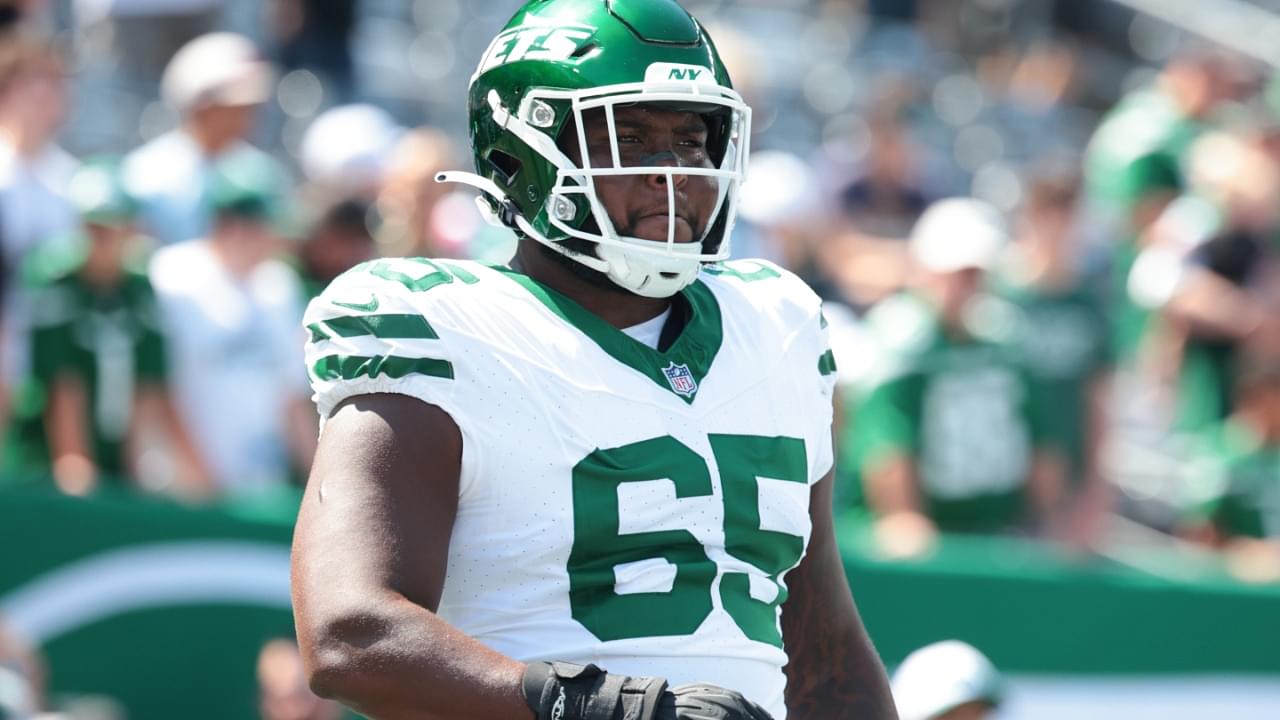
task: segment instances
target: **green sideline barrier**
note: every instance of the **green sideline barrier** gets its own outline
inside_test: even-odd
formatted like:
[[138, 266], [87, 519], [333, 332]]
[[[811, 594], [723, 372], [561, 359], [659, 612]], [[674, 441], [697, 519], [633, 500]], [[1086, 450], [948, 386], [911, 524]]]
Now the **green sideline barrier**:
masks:
[[1019, 673], [1135, 675], [1184, 674], [1238, 674], [1280, 676], [1280, 655], [1274, 643], [1280, 636], [1280, 585], [1247, 585], [1228, 577], [1219, 564], [1165, 551], [1127, 552], [1125, 562], [1069, 557], [1051, 547], [1003, 538], [949, 537], [929, 558], [914, 562], [877, 560], [864, 528], [854, 522], [837, 523], [846, 570], [861, 613], [884, 660], [894, 665], [913, 649], [940, 639], [958, 638], [980, 647], [1003, 670]]
[[[55, 697], [102, 693], [120, 699], [132, 720], [184, 717], [193, 720], [255, 718], [254, 657], [267, 639], [289, 633], [287, 550], [297, 495], [288, 495], [208, 509], [197, 509], [118, 495], [73, 501], [36, 488], [0, 490], [0, 605], [18, 627], [38, 634], [50, 667], [50, 690]], [[1273, 644], [1280, 635], [1280, 587], [1250, 587], [1231, 581], [1209, 567], [1194, 579], [1164, 579], [1110, 562], [1075, 562], [1031, 543], [971, 538], [949, 539], [933, 557], [914, 563], [879, 561], [868, 553], [861, 529], [845, 523], [841, 527], [847, 570], [864, 618], [886, 661], [893, 664], [918, 645], [955, 636], [979, 644], [1006, 671], [1078, 674], [1238, 673], [1280, 675], [1280, 655]]]

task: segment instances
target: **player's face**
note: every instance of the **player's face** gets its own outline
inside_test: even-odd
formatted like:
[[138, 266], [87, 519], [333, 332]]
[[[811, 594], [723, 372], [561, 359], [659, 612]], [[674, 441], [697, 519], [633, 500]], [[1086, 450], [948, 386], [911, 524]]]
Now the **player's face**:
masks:
[[[615, 108], [615, 125], [620, 163], [624, 167], [651, 166], [709, 168], [714, 167], [707, 149], [708, 129], [703, 117], [696, 113], [635, 105]], [[667, 178], [666, 174], [596, 176], [595, 185], [597, 194], [619, 235], [667, 242], [669, 217]], [[704, 236], [717, 200], [717, 181], [710, 177], [675, 174], [673, 178], [675, 206], [675, 241], [683, 243], [698, 241]], [[613, 160], [608, 125], [603, 111], [588, 112], [584, 118], [586, 143], [591, 168], [612, 168]], [[566, 149], [572, 159], [581, 164], [580, 150], [572, 140]]]
[[106, 265], [115, 266], [122, 264], [129, 241], [135, 236], [135, 231], [132, 225], [110, 225], [95, 223], [86, 223], [84, 227], [86, 233], [91, 240], [90, 253], [102, 263]]

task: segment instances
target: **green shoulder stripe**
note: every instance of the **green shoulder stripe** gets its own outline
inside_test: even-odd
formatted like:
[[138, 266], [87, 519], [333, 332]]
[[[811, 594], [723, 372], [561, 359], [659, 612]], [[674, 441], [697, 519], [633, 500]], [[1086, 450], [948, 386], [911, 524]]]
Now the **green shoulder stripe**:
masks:
[[384, 314], [363, 316], [342, 316], [308, 325], [312, 342], [320, 341], [336, 337], [353, 337], [370, 335], [375, 337], [389, 339], [437, 339], [438, 335], [425, 318], [415, 314]]
[[381, 356], [369, 357], [336, 355], [322, 358], [314, 364], [312, 369], [315, 376], [322, 380], [353, 380], [361, 377], [376, 378], [382, 375], [392, 379], [398, 379], [411, 375], [423, 375], [446, 379], [454, 379], [453, 365], [449, 361], [427, 358], [409, 358], [393, 356]]
[[837, 368], [833, 352], [829, 350], [819, 357], [818, 366], [819, 372], [823, 375], [829, 375], [837, 371]]
[[781, 273], [768, 266], [757, 262], [741, 261], [727, 261], [705, 266], [702, 270], [712, 275], [733, 277], [745, 282], [750, 282], [781, 277]]

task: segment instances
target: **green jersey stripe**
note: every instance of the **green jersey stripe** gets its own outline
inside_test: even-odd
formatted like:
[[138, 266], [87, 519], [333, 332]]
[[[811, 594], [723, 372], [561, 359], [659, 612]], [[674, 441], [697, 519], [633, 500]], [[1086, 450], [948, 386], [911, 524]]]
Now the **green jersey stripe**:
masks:
[[819, 358], [818, 365], [818, 370], [823, 376], [833, 374], [837, 369], [835, 359], [832, 351], [828, 350]]
[[449, 263], [441, 262], [440, 265], [465, 284], [475, 284], [479, 282], [479, 278], [473, 274], [459, 266]]
[[376, 378], [382, 375], [392, 379], [398, 379], [411, 375], [422, 375], [446, 379], [454, 379], [453, 365], [449, 361], [427, 358], [409, 358], [393, 356], [375, 356], [371, 357], [335, 355], [322, 358], [315, 363], [312, 369], [315, 376], [321, 380], [351, 380], [362, 377]]
[[694, 402], [699, 385], [706, 376], [723, 342], [723, 328], [720, 305], [713, 291], [701, 280], [697, 280], [679, 292], [687, 301], [692, 314], [683, 330], [667, 350], [658, 351], [632, 338], [569, 298], [529, 277], [508, 268], [493, 267], [524, 288], [552, 312], [584, 334], [615, 360], [648, 377], [659, 386], [670, 390], [690, 405]]
[[423, 316], [414, 314], [381, 314], [362, 316], [342, 316], [309, 325], [308, 329], [311, 333], [313, 342], [329, 339], [335, 337], [355, 337], [367, 335], [388, 339], [437, 339], [438, 335]]

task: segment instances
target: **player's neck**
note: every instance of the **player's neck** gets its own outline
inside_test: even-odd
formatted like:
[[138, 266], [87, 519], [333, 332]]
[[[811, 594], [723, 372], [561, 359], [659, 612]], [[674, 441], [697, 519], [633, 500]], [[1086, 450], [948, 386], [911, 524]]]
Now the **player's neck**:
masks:
[[523, 241], [519, 246], [510, 264], [513, 269], [566, 296], [614, 327], [621, 329], [634, 326], [656, 317], [670, 307], [671, 298], [647, 298], [630, 293], [618, 288], [602, 287], [579, 277], [541, 252], [534, 241]]

